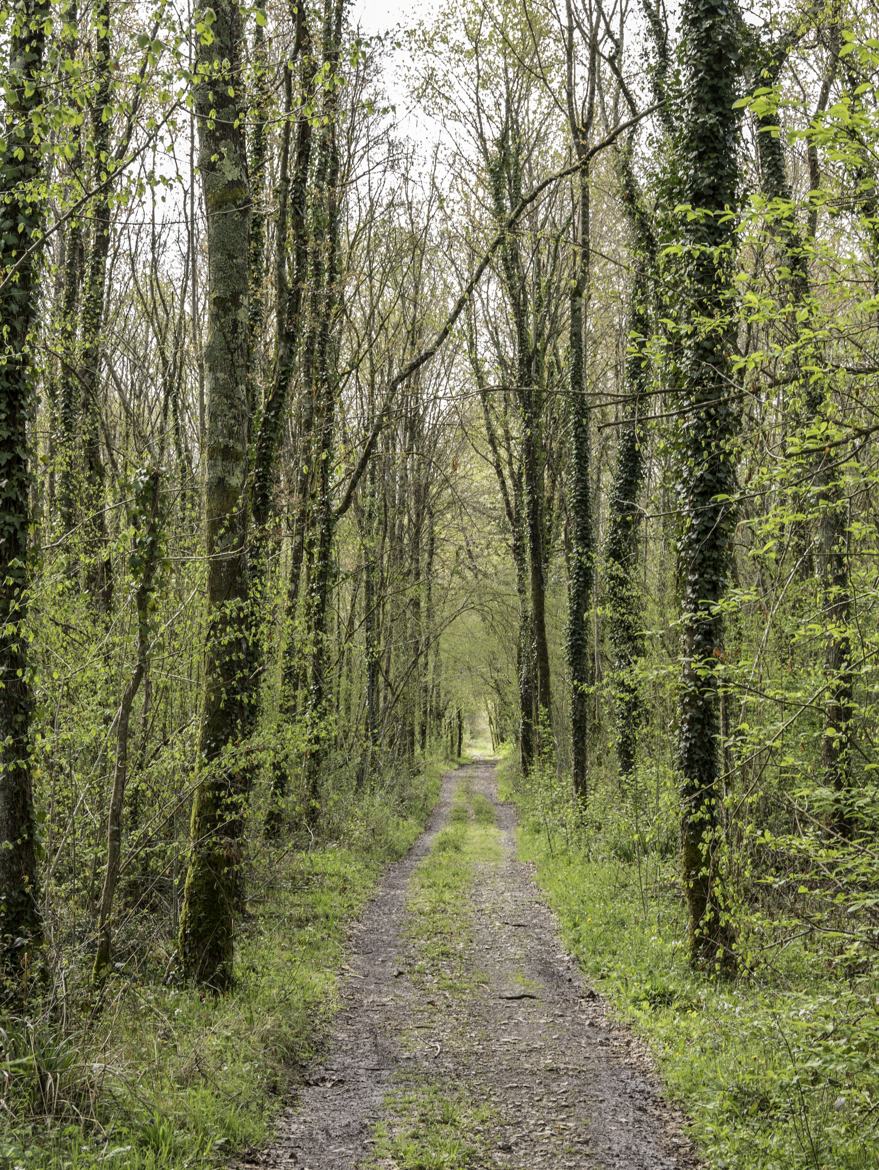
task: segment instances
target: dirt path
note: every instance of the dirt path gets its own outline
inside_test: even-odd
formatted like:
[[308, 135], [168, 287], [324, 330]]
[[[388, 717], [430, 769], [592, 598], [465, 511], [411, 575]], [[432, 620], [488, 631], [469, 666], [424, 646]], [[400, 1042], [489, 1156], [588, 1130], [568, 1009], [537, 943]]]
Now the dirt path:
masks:
[[686, 1170], [696, 1165], [675, 1111], [661, 1098], [642, 1050], [623, 1030], [609, 1023], [600, 1000], [585, 985], [562, 945], [554, 917], [544, 903], [527, 866], [515, 860], [514, 809], [497, 801], [494, 766], [480, 762], [445, 777], [440, 801], [424, 836], [406, 859], [391, 870], [358, 927], [340, 1013], [325, 1060], [281, 1119], [275, 1144], [241, 1166], [272, 1170], [409, 1170], [507, 1168], [515, 1170]]

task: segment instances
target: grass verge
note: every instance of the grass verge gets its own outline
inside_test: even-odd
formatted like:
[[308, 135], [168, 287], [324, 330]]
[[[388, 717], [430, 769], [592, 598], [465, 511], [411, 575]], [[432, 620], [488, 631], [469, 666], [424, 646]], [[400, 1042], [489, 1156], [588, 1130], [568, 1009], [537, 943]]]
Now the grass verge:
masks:
[[[524, 823], [519, 833], [519, 855], [535, 865], [538, 880], [561, 921], [566, 944], [594, 987], [649, 1041], [668, 1092], [686, 1109], [696, 1145], [713, 1170], [873, 1170], [879, 1163], [879, 988], [865, 976], [842, 980], [815, 952], [793, 942], [752, 976], [733, 983], [716, 983], [691, 971], [686, 960], [686, 931], [682, 901], [673, 895], [675, 858], [668, 859], [667, 871], [647, 897], [635, 862], [592, 856], [557, 833], [551, 842], [539, 816], [529, 816], [528, 802], [519, 798]], [[501, 788], [508, 799], [515, 787], [506, 776]]]
[[235, 993], [216, 1000], [189, 989], [118, 984], [113, 1002], [98, 1018], [62, 1028], [56, 1023], [0, 1032], [0, 1170], [185, 1170], [215, 1166], [235, 1152], [265, 1139], [280, 1092], [315, 1054], [337, 1005], [338, 970], [343, 960], [347, 927], [371, 895], [383, 868], [408, 850], [422, 830], [438, 794], [442, 768], [437, 763], [412, 785], [403, 805], [384, 795], [362, 803], [346, 828], [345, 845], [332, 844], [310, 851], [266, 854], [256, 868], [255, 915], [239, 945]]

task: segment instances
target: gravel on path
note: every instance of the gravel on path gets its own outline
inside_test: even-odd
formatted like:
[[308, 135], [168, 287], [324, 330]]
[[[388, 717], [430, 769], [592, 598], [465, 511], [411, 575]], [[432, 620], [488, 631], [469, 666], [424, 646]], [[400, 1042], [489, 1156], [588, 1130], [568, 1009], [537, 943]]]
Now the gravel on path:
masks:
[[[239, 1170], [354, 1170], [372, 1155], [374, 1127], [385, 1118], [395, 1094], [426, 1083], [484, 1105], [477, 1153], [471, 1153], [466, 1170], [499, 1167], [511, 1170], [690, 1170], [698, 1165], [686, 1136], [682, 1115], [663, 1098], [643, 1045], [609, 1016], [603, 1002], [584, 982], [574, 960], [565, 952], [556, 920], [537, 887], [530, 867], [516, 859], [514, 807], [498, 800], [494, 764], [480, 761], [445, 776], [440, 799], [424, 835], [405, 859], [390, 869], [356, 929], [342, 989], [343, 1004], [322, 1059], [281, 1117], [273, 1145], [238, 1164]], [[449, 821], [455, 791], [464, 784], [493, 805], [499, 841], [498, 859], [477, 862], [468, 910], [470, 926], [461, 961], [474, 975], [464, 993], [438, 985], [427, 990], [418, 968], [417, 944], [407, 928], [409, 880]], [[393, 1168], [395, 1162], [370, 1160], [370, 1165]]]

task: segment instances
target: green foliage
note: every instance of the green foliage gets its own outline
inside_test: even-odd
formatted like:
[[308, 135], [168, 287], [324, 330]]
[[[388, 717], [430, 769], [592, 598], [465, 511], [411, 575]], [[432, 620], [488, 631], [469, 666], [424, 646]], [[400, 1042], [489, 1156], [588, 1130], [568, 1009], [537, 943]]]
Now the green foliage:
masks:
[[337, 974], [344, 952], [347, 925], [362, 907], [383, 867], [406, 852], [421, 831], [438, 792], [440, 768], [434, 765], [405, 791], [387, 789], [349, 807], [342, 834], [346, 845], [329, 843], [307, 851], [282, 847], [261, 852], [250, 876], [252, 918], [241, 944], [235, 994], [216, 999], [182, 987], [136, 982], [122, 973], [112, 985], [101, 1016], [90, 1022], [87, 1001], [76, 1007], [64, 1028], [48, 1018], [38, 1027], [15, 1023], [0, 1036], [0, 1080], [3, 1106], [10, 1121], [0, 1137], [0, 1163], [42, 1170], [85, 1170], [115, 1164], [130, 1170], [182, 1170], [186, 1167], [212, 1165], [264, 1137], [282, 1090], [318, 1049], [337, 1002]]
[[661, 816], [635, 837], [632, 810], [609, 816], [615, 802], [595, 802], [585, 829], [564, 841], [560, 834], [564, 795], [557, 790], [554, 819], [546, 816], [546, 797], [516, 778], [515, 767], [505, 764], [504, 791], [515, 795], [526, 819], [519, 839], [522, 858], [535, 864], [538, 879], [562, 923], [564, 937], [588, 979], [650, 1044], [668, 1090], [689, 1115], [692, 1135], [710, 1167], [725, 1170], [866, 1170], [879, 1157], [879, 1137], [875, 1129], [875, 1054], [879, 1040], [879, 974], [873, 966], [852, 965], [845, 979], [820, 945], [790, 923], [785, 930], [774, 920], [775, 946], [751, 949], [738, 981], [718, 984], [693, 971], [687, 961], [685, 913], [677, 877], [677, 851], [656, 836]]

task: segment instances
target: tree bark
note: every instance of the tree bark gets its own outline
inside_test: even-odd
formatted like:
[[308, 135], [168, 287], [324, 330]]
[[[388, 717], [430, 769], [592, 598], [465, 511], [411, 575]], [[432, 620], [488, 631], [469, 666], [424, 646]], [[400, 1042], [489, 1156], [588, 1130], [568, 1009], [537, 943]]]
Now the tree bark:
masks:
[[642, 719], [642, 700], [634, 671], [643, 653], [643, 605], [637, 580], [639, 520], [638, 502], [644, 480], [643, 427], [640, 416], [650, 367], [642, 349], [651, 335], [651, 291], [656, 263], [656, 248], [651, 226], [632, 172], [630, 148], [626, 147], [621, 161], [623, 200], [631, 232], [635, 272], [630, 298], [629, 345], [625, 366], [625, 415], [620, 429], [608, 510], [608, 532], [605, 551], [610, 640], [613, 650], [613, 696], [618, 764], [623, 792], [631, 795], [635, 768], [638, 737]]
[[731, 445], [738, 423], [729, 399], [733, 339], [728, 300], [730, 253], [734, 245], [734, 226], [725, 213], [734, 206], [737, 185], [736, 48], [736, 5], [718, 6], [711, 0], [686, 0], [682, 9], [682, 55], [685, 110], [679, 142], [683, 202], [693, 210], [682, 228], [687, 257], [681, 374], [684, 421], [680, 491], [684, 528], [679, 547], [682, 590], [682, 668], [678, 757], [682, 810], [682, 856], [689, 916], [690, 958], [695, 965], [732, 965], [732, 935], [724, 893], [721, 861], [718, 669], [724, 653], [722, 616], [718, 608], [725, 591], [730, 562], [735, 476]]
[[0, 225], [0, 320], [3, 324], [3, 361], [0, 365], [0, 455], [4, 472], [0, 481], [0, 797], [0, 1002], [24, 1000], [38, 968], [37, 957], [42, 939], [30, 749], [32, 695], [28, 672], [27, 641], [21, 626], [26, 613], [30, 558], [29, 542], [31, 473], [28, 417], [33, 377], [30, 335], [36, 323], [38, 294], [34, 255], [43, 223], [42, 206], [28, 191], [41, 174], [41, 150], [35, 120], [43, 104], [42, 73], [48, 5], [40, 0], [20, 0], [12, 6], [11, 34], [8, 43], [7, 129], [0, 146], [0, 174], [6, 195]]
[[586, 387], [587, 317], [590, 271], [590, 179], [588, 162], [577, 177], [579, 210], [574, 247], [574, 261], [570, 302], [570, 403], [571, 449], [568, 493], [570, 534], [568, 621], [566, 646], [570, 678], [572, 778], [574, 792], [582, 803], [587, 800], [589, 766], [588, 762], [590, 657], [588, 617], [593, 585], [593, 537], [590, 470], [591, 464], [589, 409]]
[[221, 992], [232, 984], [235, 918], [241, 901], [243, 832], [250, 770], [231, 750], [242, 743], [252, 727], [251, 644], [247, 564], [247, 488], [249, 413], [249, 252], [251, 207], [243, 113], [242, 16], [237, 0], [221, 0], [201, 15], [213, 14], [211, 44], [200, 40], [198, 51], [199, 80], [196, 91], [201, 171], [207, 223], [208, 286], [207, 337], [204, 359], [208, 395], [206, 505], [209, 627], [207, 636], [204, 699], [200, 744], [201, 780], [193, 803], [190, 853], [180, 925], [180, 952], [185, 976]]
[[[104, 349], [102, 334], [105, 313], [106, 275], [111, 239], [111, 183], [104, 183], [92, 206], [93, 234], [87, 259], [79, 327], [80, 357], [76, 368], [81, 399], [80, 418], [83, 466], [76, 506], [83, 519], [86, 586], [101, 611], [110, 612], [113, 584], [104, 498], [105, 470], [101, 444], [101, 392], [100, 375]], [[110, 158], [112, 60], [110, 39], [111, 17], [110, 0], [96, 0], [94, 11], [95, 65], [98, 83], [91, 120], [94, 157], [93, 184], [99, 186]]]
[[[528, 323], [528, 295], [525, 272], [516, 235], [510, 230], [500, 248], [501, 267], [505, 289], [511, 308], [516, 358], [517, 394], [521, 415], [522, 478], [530, 611], [530, 634], [532, 639], [536, 706], [535, 745], [538, 752], [549, 745], [542, 742], [545, 733], [552, 739], [552, 715], [549, 655], [546, 625], [544, 481], [542, 419], [543, 397], [536, 375], [536, 357]], [[508, 207], [516, 208], [521, 202], [521, 169], [516, 132], [508, 114], [492, 161], [491, 178], [495, 216], [499, 226], [506, 222]]]
[[[316, 189], [312, 311], [314, 336], [314, 358], [307, 372], [312, 380], [311, 395], [317, 404], [321, 427], [318, 444], [314, 521], [307, 543], [307, 557], [310, 569], [307, 611], [312, 648], [307, 719], [309, 740], [305, 758], [306, 818], [313, 822], [319, 812], [321, 771], [328, 740], [327, 667], [328, 604], [332, 570], [332, 545], [335, 523], [332, 494], [336, 425], [337, 373], [337, 341], [334, 334], [339, 293], [340, 161], [338, 138], [339, 90], [333, 85], [327, 98]], [[337, 69], [340, 54], [344, 0], [325, 0], [323, 56], [333, 75]]]

